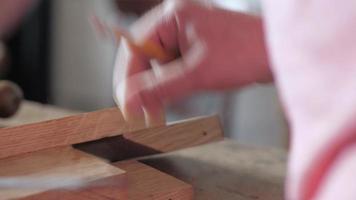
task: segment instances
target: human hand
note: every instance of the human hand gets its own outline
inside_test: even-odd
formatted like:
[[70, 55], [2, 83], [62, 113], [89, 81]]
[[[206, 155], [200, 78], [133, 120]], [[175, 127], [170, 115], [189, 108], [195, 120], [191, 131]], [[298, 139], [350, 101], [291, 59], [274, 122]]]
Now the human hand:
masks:
[[167, 54], [174, 55], [154, 63], [151, 58], [136, 48], [132, 48], [129, 41], [122, 39], [115, 66], [114, 77], [114, 96], [126, 120], [137, 123], [145, 123], [149, 125], [155, 125], [163, 122], [163, 104], [173, 101], [195, 92], [205, 90], [220, 90], [240, 87], [251, 83], [273, 80], [268, 65], [268, 61], [265, 48], [261, 19], [257, 17], [215, 8], [212, 4], [173, 0], [165, 2], [152, 10], [135, 23], [130, 30], [131, 36], [138, 46], [149, 41], [155, 43], [165, 50]]

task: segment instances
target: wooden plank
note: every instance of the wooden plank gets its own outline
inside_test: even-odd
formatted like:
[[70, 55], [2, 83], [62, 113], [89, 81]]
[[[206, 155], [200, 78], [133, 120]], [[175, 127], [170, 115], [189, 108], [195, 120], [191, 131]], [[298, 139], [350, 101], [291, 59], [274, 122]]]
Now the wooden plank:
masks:
[[[125, 172], [100, 159], [69, 147], [61, 147], [59, 148], [54, 148], [37, 152], [29, 153], [0, 160], [0, 181], [18, 179], [16, 187], [0, 188], [0, 199], [12, 199], [16, 198], [31, 199], [50, 199], [55, 196], [61, 197], [68, 197], [89, 193], [93, 196], [114, 195], [120, 197], [125, 194], [125, 189], [126, 179]], [[78, 189], [77, 191], [71, 190], [65, 190], [65, 186]], [[113, 191], [110, 193], [105, 193], [109, 190]]]
[[121, 112], [118, 108], [111, 108], [88, 113], [85, 113], [59, 119], [19, 126], [0, 129], [0, 159], [11, 156], [58, 146], [64, 146], [102, 138], [121, 134], [124, 132], [138, 130], [145, 127], [139, 126], [129, 126], [123, 119]]
[[66, 117], [77, 114], [84, 113], [77, 111], [60, 108], [52, 105], [47, 104], [43, 104], [36, 102], [29, 101], [25, 100], [26, 101], [23, 101], [19, 110], [13, 117], [9, 118], [1, 118], [0, 121], [0, 127], [6, 127], [17, 126], [32, 123], [56, 119]]
[[181, 181], [169, 175], [163, 173], [153, 168], [141, 163], [137, 161], [132, 160], [128, 161], [118, 162], [114, 164], [114, 165], [126, 171], [128, 180], [128, 199], [131, 200], [189, 200], [193, 199], [193, 190], [192, 186]]
[[125, 133], [122, 135], [110, 138], [105, 138], [97, 141], [93, 141], [77, 145], [74, 147], [84, 151], [109, 160], [113, 162], [126, 159], [130, 159], [149, 155], [168, 152], [181, 149], [204, 144], [215, 141], [221, 140], [223, 137], [223, 133], [217, 116], [211, 116], [207, 117], [204, 117], [186, 120], [184, 121], [176, 122], [167, 126], [152, 128], [130, 133]]
[[158, 156], [147, 157], [139, 161], [162, 172], [173, 176], [193, 186], [194, 190], [194, 200], [281, 200], [285, 199], [283, 194], [284, 190], [284, 184], [286, 170], [287, 152], [283, 149], [267, 147], [255, 147], [239, 144], [233, 140], [226, 139], [226, 140], [206, 145]]
[[127, 200], [128, 198], [127, 190], [127, 186], [122, 184], [120, 178], [117, 176], [113, 176], [111, 177], [102, 179], [99, 181], [90, 182], [88, 186], [84, 188], [78, 189], [72, 190], [74, 189], [62, 190], [52, 190], [44, 192], [39, 194], [33, 195], [18, 199], [19, 200], [78, 200]]
[[161, 152], [168, 152], [176, 150], [200, 145], [212, 142], [213, 141], [218, 141], [223, 139], [223, 132], [219, 120], [218, 116], [211, 116], [207, 117], [203, 117], [176, 122], [166, 127], [160, 127], [152, 128], [134, 132], [131, 132], [123, 134], [124, 138], [136, 143], [141, 144], [145, 146]]
[[[86, 188], [71, 190], [73, 189], [63, 190], [53, 190], [47, 191], [42, 193], [24, 197], [17, 200], [109, 200], [127, 200], [127, 188], [117, 181], [118, 177], [117, 176], [113, 176], [109, 178], [105, 178], [100, 181], [101, 183], [92, 182]], [[101, 185], [105, 182], [110, 183], [110, 184]]]

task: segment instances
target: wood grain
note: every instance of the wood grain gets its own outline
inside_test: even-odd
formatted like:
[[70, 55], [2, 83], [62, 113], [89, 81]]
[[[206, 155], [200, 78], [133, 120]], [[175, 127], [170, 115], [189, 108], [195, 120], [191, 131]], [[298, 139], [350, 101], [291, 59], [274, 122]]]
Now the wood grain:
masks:
[[128, 180], [128, 199], [131, 200], [189, 200], [193, 199], [193, 190], [192, 186], [181, 181], [169, 175], [163, 173], [153, 168], [141, 163], [137, 161], [132, 160], [128, 161], [118, 162], [114, 164], [114, 165], [126, 171]]
[[116, 175], [111, 177], [102, 179], [98, 181], [91, 182], [89, 186], [80, 189], [70, 190], [52, 190], [18, 199], [19, 200], [127, 200], [128, 198], [127, 190], [127, 186], [122, 184], [121, 180]]
[[122, 135], [109, 138], [104, 138], [100, 140], [92, 141], [76, 145], [74, 147], [84, 151], [109, 160], [113, 162], [128, 159], [155, 154], [169, 152], [190, 147], [204, 144], [223, 139], [223, 133], [217, 116], [209, 116], [207, 117], [196, 118], [178, 122], [165, 126], [147, 129], [140, 131], [122, 134]]
[[125, 122], [119, 109], [117, 108], [111, 108], [88, 113], [85, 113], [53, 120], [14, 127], [4, 128], [0, 129], [0, 159], [11, 156], [57, 146], [64, 146], [102, 138], [121, 134], [127, 131], [132, 131], [145, 128], [141, 126], [130, 126]]
[[218, 141], [223, 139], [223, 132], [219, 120], [218, 116], [211, 116], [209, 117], [203, 117], [181, 121], [176, 122], [165, 127], [160, 127], [152, 128], [134, 132], [131, 132], [123, 134], [124, 138], [136, 143], [143, 145], [160, 152], [168, 152], [176, 150], [195, 146], [204, 144], [209, 143], [213, 141]]
[[32, 123], [51, 120], [70, 116], [82, 113], [82, 112], [71, 110], [65, 109], [50, 105], [46, 104], [42, 104], [37, 102], [27, 101], [25, 100], [22, 104], [19, 111], [16, 114], [16, 115], [10, 118], [4, 119], [0, 119], [0, 127], [10, 127], [22, 125]]
[[[145, 162], [164, 172], [172, 175], [194, 186], [195, 194], [194, 199], [199, 200], [254, 200], [258, 199], [269, 200], [280, 200], [284, 199], [283, 190], [286, 168], [287, 152], [282, 149], [276, 149], [268, 147], [258, 148], [239, 144], [235, 141], [229, 140], [224, 141], [159, 156], [155, 156], [145, 159]], [[14, 118], [8, 119], [4, 122], [0, 119], [0, 123], [6, 125], [17, 125], [25, 123], [33, 122], [33, 120], [39, 121], [51, 118], [56, 118], [73, 114], [69, 111], [45, 105], [43, 106], [32, 103], [25, 102], [20, 111]], [[80, 196], [75, 200], [86, 200], [90, 198]]]
[[[69, 199], [70, 196], [90, 193], [92, 197], [107, 195], [114, 194], [120, 196], [125, 195], [125, 189], [126, 179], [125, 172], [113, 166], [105, 161], [74, 149], [70, 147], [60, 147], [32, 153], [24, 154], [0, 160], [0, 179], [7, 178], [16, 178], [26, 180], [52, 180], [45, 184], [33, 183], [35, 186], [29, 185], [25, 187], [17, 188], [0, 188], [0, 199], [12, 199], [16, 198], [31, 199], [54, 199], [52, 197], [59, 196], [55, 199]], [[77, 190], [64, 190], [62, 185], [59, 189], [56, 183], [60, 183], [64, 181], [67, 183], [73, 182], [80, 183], [76, 185]], [[87, 198], [90, 199], [101, 199], [99, 198]], [[108, 190], [112, 190], [112, 192], [107, 192]], [[67, 198], [62, 198], [66, 196]]]
[[164, 155], [148, 157], [139, 161], [162, 172], [173, 176], [193, 186], [194, 190], [194, 200], [281, 200], [285, 199], [283, 193], [287, 155], [285, 150], [276, 148], [266, 147], [254, 147], [240, 144], [233, 140], [226, 139], [226, 140], [206, 145], [174, 152]]

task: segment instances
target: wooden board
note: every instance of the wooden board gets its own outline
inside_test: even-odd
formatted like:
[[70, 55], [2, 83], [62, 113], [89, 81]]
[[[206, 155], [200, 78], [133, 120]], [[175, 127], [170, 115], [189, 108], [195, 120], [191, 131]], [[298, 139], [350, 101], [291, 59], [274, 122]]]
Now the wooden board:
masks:
[[47, 120], [51, 120], [66, 117], [77, 114], [84, 113], [78, 111], [61, 108], [51, 105], [47, 104], [43, 104], [36, 102], [29, 101], [25, 100], [26, 101], [23, 101], [18, 111], [13, 117], [7, 118], [1, 118], [0, 121], [0, 127], [10, 127], [27, 124], [32, 123], [39, 122]]
[[167, 126], [146, 129], [130, 133], [124, 133], [123, 135], [110, 138], [105, 138], [97, 141], [93, 141], [77, 145], [75, 147], [84, 151], [109, 160], [113, 162], [126, 159], [130, 159], [154, 154], [163, 153], [204, 144], [215, 141], [222, 140], [223, 138], [223, 132], [221, 128], [219, 120], [217, 116], [209, 116], [207, 117], [203, 117], [176, 122]]
[[[76, 178], [90, 184], [86, 187], [74, 190], [59, 190], [58, 187], [41, 189], [31, 188], [27, 190], [0, 190], [0, 197], [22, 197], [27, 200], [52, 199], [125, 199], [127, 194], [124, 189], [124, 172], [112, 166], [109, 172], [114, 168], [118, 174], [101, 174], [99, 167], [106, 169], [110, 165], [101, 160], [66, 146], [82, 142], [87, 143], [74, 145], [88, 152], [97, 154], [86, 147], [99, 143], [104, 147], [109, 145], [101, 141], [116, 140], [125, 141], [135, 146], [128, 146], [121, 142], [117, 147], [109, 146], [110, 151], [117, 150], [113, 155], [122, 155], [121, 160], [145, 155], [172, 151], [203, 144], [213, 141], [221, 140], [223, 135], [218, 118], [214, 116], [191, 119], [164, 126], [140, 130], [144, 127], [137, 126], [129, 127], [124, 121], [119, 110], [115, 108], [48, 121], [8, 128], [0, 129], [0, 136], [5, 138], [0, 144], [0, 176], [16, 177], [21, 176], [41, 178], [50, 176], [55, 177], [71, 177], [74, 173]], [[156, 190], [151, 199], [165, 199], [160, 197], [169, 197], [173, 199], [192, 199], [192, 189], [189, 185], [142, 164], [125, 162], [119, 165], [134, 171], [133, 175], [135, 184], [140, 189], [130, 192], [134, 194], [132, 199], [145, 199], [142, 192], [137, 192], [148, 186], [146, 193], [151, 193]], [[141, 148], [141, 154], [131, 154]], [[103, 188], [101, 183], [109, 183], [113, 185], [106, 184]], [[100, 139], [99, 141], [90, 141]]]
[[145, 129], [139, 125], [128, 125], [124, 120], [119, 109], [114, 108], [88, 113], [80, 114], [53, 120], [6, 128], [0, 128], [0, 159], [20, 154], [49, 148], [53, 147], [64, 146], [96, 140], [103, 138], [120, 135], [133, 142], [144, 145], [161, 152], [165, 152], [177, 149], [183, 147], [188, 147], [205, 143], [222, 138], [222, 133], [218, 118], [215, 116], [196, 119], [192, 119], [166, 126]]
[[[17, 186], [21, 188], [0, 188], [0, 199], [12, 199], [16, 198], [31, 199], [53, 199], [52, 197], [59, 196], [55, 199], [71, 199], [72, 196], [82, 196], [82, 194], [90, 194], [90, 196], [113, 196], [122, 197], [126, 195], [125, 191], [126, 181], [125, 172], [98, 158], [79, 151], [70, 147], [55, 148], [8, 158], [0, 160], [0, 179], [4, 180], [5, 178], [16, 179], [30, 184], [27, 185]], [[77, 190], [58, 190], [58, 185], [62, 186], [63, 182], [69, 184], [72, 188], [77, 188]], [[101, 199], [99, 198], [87, 198], [90, 199]]]
[[189, 200], [193, 199], [193, 190], [192, 186], [181, 181], [169, 175], [163, 173], [153, 168], [141, 163], [137, 161], [132, 160], [128, 161], [118, 162], [114, 164], [114, 165], [126, 171], [128, 180], [128, 199], [131, 200]]
[[118, 108], [111, 108], [88, 113], [85, 113], [58, 119], [13, 127], [5, 128], [0, 128], [0, 139], [0, 159], [11, 156], [57, 146], [64, 146], [102, 138], [121, 134], [125, 132], [138, 130], [145, 127], [139, 126], [129, 126], [123, 119], [121, 112]]
[[136, 143], [144, 145], [160, 152], [168, 152], [185, 148], [196, 146], [223, 139], [223, 132], [219, 120], [218, 116], [210, 116], [208, 117], [203, 117], [190, 119], [183, 121], [176, 122], [166, 127], [159, 127], [133, 132], [125, 133], [123, 136], [127, 139]]
[[170, 153], [157, 156], [147, 157], [139, 161], [156, 169], [162, 172], [173, 176], [193, 186], [194, 190], [194, 200], [285, 200], [283, 192], [287, 155], [285, 150], [268, 147], [254, 147], [240, 144], [235, 141], [227, 139], [223, 141]]
[[[153, 166], [163, 172], [174, 176], [194, 186], [194, 200], [254, 200], [258, 199], [269, 200], [280, 200], [284, 199], [283, 190], [286, 168], [287, 152], [283, 149], [276, 149], [269, 147], [261, 148], [238, 144], [235, 140], [226, 140], [224, 141], [171, 153], [159, 156], [155, 156], [145, 159], [145, 163]], [[62, 109], [25, 101], [17, 116], [6, 121], [0, 120], [0, 125], [17, 125], [37, 121], [42, 121], [51, 118], [57, 118], [66, 115], [70, 115], [73, 113]], [[78, 200], [91, 199], [89, 198], [77, 197]]]

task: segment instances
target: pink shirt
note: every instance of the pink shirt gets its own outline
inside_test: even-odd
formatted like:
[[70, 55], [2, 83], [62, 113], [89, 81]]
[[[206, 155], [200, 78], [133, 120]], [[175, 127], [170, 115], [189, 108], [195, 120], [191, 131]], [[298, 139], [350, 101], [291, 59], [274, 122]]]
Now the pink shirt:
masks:
[[350, 0], [341, 1], [331, 0], [265, 0], [264, 5], [265, 24], [267, 31], [267, 38], [273, 69], [278, 87], [291, 125], [292, 135], [287, 184], [287, 200], [307, 200], [311, 199], [324, 200], [356, 200], [356, 0]]

